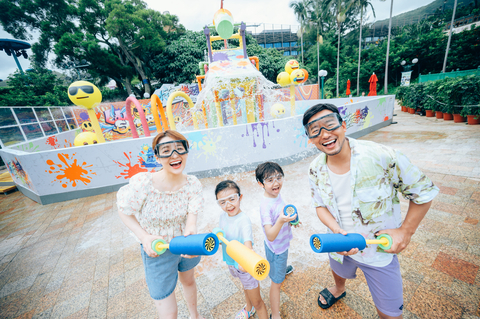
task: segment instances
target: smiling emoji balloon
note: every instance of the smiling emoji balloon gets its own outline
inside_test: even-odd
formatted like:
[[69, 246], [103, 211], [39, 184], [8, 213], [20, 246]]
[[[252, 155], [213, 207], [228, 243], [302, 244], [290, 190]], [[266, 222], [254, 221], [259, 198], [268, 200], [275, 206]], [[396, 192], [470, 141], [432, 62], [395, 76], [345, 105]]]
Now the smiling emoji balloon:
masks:
[[93, 84], [89, 82], [85, 81], [76, 81], [69, 86], [68, 91], [68, 95], [71, 101], [76, 105], [82, 107], [86, 109], [88, 114], [96, 136], [99, 143], [104, 143], [105, 141], [102, 130], [100, 127], [94, 108], [99, 105], [102, 100], [102, 95], [99, 89]]
[[299, 65], [298, 61], [294, 60], [290, 60], [286, 63], [285, 67], [285, 71], [289, 74], [290, 74], [294, 71], [298, 69], [299, 69]]

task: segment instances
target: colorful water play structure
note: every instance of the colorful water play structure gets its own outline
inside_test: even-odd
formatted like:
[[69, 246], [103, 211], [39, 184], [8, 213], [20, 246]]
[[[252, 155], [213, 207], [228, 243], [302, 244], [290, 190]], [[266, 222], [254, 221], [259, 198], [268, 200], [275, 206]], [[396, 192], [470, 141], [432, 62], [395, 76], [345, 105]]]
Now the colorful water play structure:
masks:
[[[204, 28], [208, 49], [208, 61], [199, 62], [198, 84], [164, 85], [147, 100], [138, 100], [131, 95], [125, 102], [101, 103], [101, 96], [89, 97], [99, 89], [90, 83], [73, 83], [69, 89], [69, 95], [78, 107], [1, 107], [0, 130], [18, 131], [18, 138], [6, 139], [0, 134], [1, 155], [14, 181], [21, 192], [35, 201], [44, 204], [116, 191], [137, 173], [158, 170], [160, 166], [155, 159], [151, 145], [154, 134], [169, 129], [175, 129], [182, 132], [190, 142], [190, 157], [195, 158], [186, 166], [186, 172], [199, 178], [252, 170], [261, 162], [271, 160], [283, 165], [295, 162], [318, 152], [305, 135], [302, 124], [302, 116], [306, 109], [322, 101], [334, 104], [338, 107], [347, 126], [347, 136], [358, 137], [390, 124], [393, 116], [394, 95], [318, 100], [318, 87], [305, 85], [309, 73], [299, 70], [297, 61], [289, 61], [277, 80], [282, 86], [267, 80], [259, 70], [259, 59], [247, 55], [245, 45], [245, 23], [235, 24], [231, 13], [223, 8], [215, 13], [213, 26]], [[93, 142], [92, 136], [74, 147], [75, 139], [83, 130], [96, 135], [97, 143]], [[213, 51], [211, 43], [223, 40], [224, 48]], [[210, 35], [215, 28], [219, 36]]]

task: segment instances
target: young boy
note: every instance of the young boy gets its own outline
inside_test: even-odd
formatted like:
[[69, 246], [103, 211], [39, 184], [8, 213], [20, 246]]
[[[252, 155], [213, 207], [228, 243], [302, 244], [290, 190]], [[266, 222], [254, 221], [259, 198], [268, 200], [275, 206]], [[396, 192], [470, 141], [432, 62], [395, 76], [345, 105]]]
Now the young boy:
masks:
[[290, 217], [284, 215], [283, 211], [285, 204], [280, 194], [283, 183], [284, 174], [282, 169], [277, 163], [269, 162], [265, 162], [257, 167], [255, 173], [258, 184], [264, 189], [264, 193], [260, 208], [260, 212], [261, 220], [265, 237], [265, 247], [266, 257], [270, 265], [270, 270], [269, 275], [272, 282], [270, 292], [270, 300], [272, 313], [271, 318], [276, 319], [280, 319], [280, 291], [281, 285], [287, 275], [294, 271], [292, 265], [287, 266], [288, 250], [292, 236], [290, 221], [296, 220], [297, 215]]

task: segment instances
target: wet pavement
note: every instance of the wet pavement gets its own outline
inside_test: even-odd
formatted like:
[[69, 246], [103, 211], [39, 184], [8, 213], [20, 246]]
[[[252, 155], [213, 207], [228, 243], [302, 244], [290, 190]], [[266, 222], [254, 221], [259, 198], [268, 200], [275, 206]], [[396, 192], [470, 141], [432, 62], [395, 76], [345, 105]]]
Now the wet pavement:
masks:
[[[116, 209], [116, 193], [106, 194], [42, 206], [25, 197], [19, 191], [0, 198], [0, 318], [156, 318], [156, 312], [145, 283], [143, 267], [138, 246], [118, 217]], [[399, 255], [404, 287], [404, 318], [480, 318], [480, 224], [480, 125], [473, 126], [403, 113], [397, 108], [396, 123], [362, 138], [394, 147], [402, 151], [431, 178], [441, 190], [406, 250]], [[310, 203], [307, 169], [314, 156], [283, 168], [286, 176], [282, 194], [286, 202], [296, 205], [303, 225], [293, 231], [294, 238], [290, 250], [289, 261], [296, 269], [283, 283], [281, 295], [281, 313], [283, 318], [378, 318], [362, 271], [357, 271], [357, 279], [347, 281], [347, 296], [328, 310], [322, 310], [317, 305], [316, 299], [319, 291], [333, 284], [326, 254], [313, 254], [307, 240], [314, 233], [323, 233], [327, 230], [319, 221]], [[232, 318], [245, 303], [241, 283], [231, 277], [221, 258], [221, 252], [213, 256], [203, 258], [196, 270], [200, 313], [206, 318]], [[198, 219], [198, 232], [211, 231], [217, 224], [221, 211], [214, 201], [214, 187], [219, 181], [229, 178], [238, 182], [244, 195], [241, 206], [252, 220], [256, 252], [264, 256], [263, 239], [258, 208], [262, 194], [261, 189], [256, 183], [253, 172], [202, 179], [206, 204], [204, 213]], [[180, 318], [188, 318], [188, 313], [179, 284], [176, 290]], [[261, 281], [262, 294], [268, 307], [270, 280]], [[401, 198], [402, 211], [405, 215], [408, 203]]]

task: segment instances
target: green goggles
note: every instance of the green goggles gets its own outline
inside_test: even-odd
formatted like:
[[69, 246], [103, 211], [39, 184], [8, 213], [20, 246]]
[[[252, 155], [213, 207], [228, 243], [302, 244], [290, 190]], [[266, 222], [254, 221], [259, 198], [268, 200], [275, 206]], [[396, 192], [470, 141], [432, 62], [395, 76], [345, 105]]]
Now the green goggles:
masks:
[[306, 124], [304, 127], [306, 135], [310, 138], [314, 138], [320, 135], [322, 130], [324, 129], [328, 131], [332, 131], [338, 128], [342, 125], [342, 119], [339, 114], [335, 113], [331, 113]]
[[183, 155], [188, 153], [188, 144], [186, 140], [177, 140], [175, 141], [171, 141], [157, 144], [154, 151], [156, 156], [160, 158], [167, 158], [173, 155], [173, 152], [175, 152], [179, 155]]

